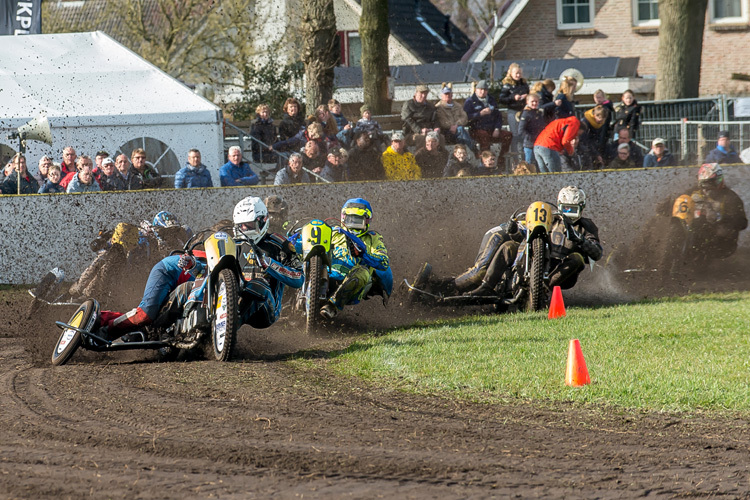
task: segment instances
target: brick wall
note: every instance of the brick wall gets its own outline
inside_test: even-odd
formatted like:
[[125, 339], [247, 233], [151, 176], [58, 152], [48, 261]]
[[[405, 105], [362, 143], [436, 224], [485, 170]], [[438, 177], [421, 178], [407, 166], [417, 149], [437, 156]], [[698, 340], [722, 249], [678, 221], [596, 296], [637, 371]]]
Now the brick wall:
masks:
[[[636, 33], [632, 28], [631, 0], [597, 0], [595, 6], [594, 34], [582, 36], [562, 36], [557, 34], [556, 25], [557, 21], [555, 2], [551, 0], [531, 0], [509, 29], [506, 35], [495, 47], [495, 59], [534, 59], [612, 57], [640, 57], [638, 72], [640, 76], [658, 74], [657, 55], [659, 40], [657, 33]], [[700, 91], [701, 95], [730, 94], [750, 94], [750, 83], [729, 80], [732, 72], [750, 74], [750, 57], [739, 57], [738, 50], [750, 55], [750, 31], [717, 31], [709, 27], [707, 20], [704, 36]]]

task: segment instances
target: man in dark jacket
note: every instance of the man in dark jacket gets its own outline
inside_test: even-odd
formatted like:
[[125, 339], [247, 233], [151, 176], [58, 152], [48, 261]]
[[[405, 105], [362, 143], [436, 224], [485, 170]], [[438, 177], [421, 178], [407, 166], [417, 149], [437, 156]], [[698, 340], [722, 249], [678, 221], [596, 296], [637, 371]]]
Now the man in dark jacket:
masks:
[[731, 145], [731, 139], [728, 131], [724, 130], [719, 132], [717, 143], [717, 147], [709, 152], [703, 163], [734, 164], [742, 163], [737, 152], [735, 150]]
[[149, 189], [161, 187], [163, 179], [155, 168], [146, 161], [146, 153], [144, 149], [140, 148], [136, 148], [131, 155], [132, 166], [130, 170], [135, 172], [139, 176], [144, 189]]
[[115, 161], [111, 158], [107, 157], [102, 160], [101, 166], [97, 180], [99, 182], [102, 191], [118, 191], [126, 189], [125, 181], [115, 167]]
[[423, 178], [437, 178], [442, 176], [449, 159], [449, 154], [447, 150], [440, 145], [438, 133], [433, 132], [429, 132], [426, 138], [425, 147], [417, 151], [415, 155], [415, 159], [421, 170]]
[[665, 140], [661, 138], [655, 138], [652, 142], [652, 150], [644, 158], [643, 167], [659, 167], [676, 166], [677, 162], [671, 153], [666, 150]]
[[491, 143], [502, 143], [501, 156], [508, 152], [512, 138], [512, 133], [502, 130], [503, 121], [495, 100], [488, 92], [488, 86], [486, 80], [481, 80], [476, 85], [474, 94], [464, 102], [464, 108], [469, 119], [470, 133], [471, 137], [479, 143], [480, 151], [489, 150]]
[[130, 164], [129, 160], [125, 154], [120, 154], [115, 161], [115, 165], [118, 172], [123, 179], [126, 190], [139, 190], [143, 188], [142, 179], [138, 173]]
[[407, 145], [414, 146], [418, 149], [424, 145], [424, 140], [427, 133], [431, 131], [440, 132], [436, 119], [436, 110], [435, 106], [427, 101], [427, 96], [429, 93], [429, 88], [425, 85], [417, 85], [413, 99], [404, 102], [401, 112], [401, 118], [403, 122], [403, 131], [406, 139]]
[[[36, 194], [39, 190], [39, 185], [37, 181], [27, 170], [26, 159], [22, 154], [17, 153], [12, 160], [14, 170], [11, 173], [4, 181], [0, 190], [2, 194]], [[19, 175], [20, 177], [20, 187], [19, 184]]]
[[377, 180], [385, 180], [385, 171], [382, 164], [382, 153], [374, 146], [372, 138], [368, 132], [362, 131], [356, 138], [356, 144], [349, 152], [349, 180], [354, 181]]

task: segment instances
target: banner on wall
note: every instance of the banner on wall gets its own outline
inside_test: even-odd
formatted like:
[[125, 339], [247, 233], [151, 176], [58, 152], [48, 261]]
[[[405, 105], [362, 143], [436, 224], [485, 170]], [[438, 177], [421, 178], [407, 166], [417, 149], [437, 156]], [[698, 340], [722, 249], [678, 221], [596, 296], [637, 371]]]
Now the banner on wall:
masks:
[[41, 8], [42, 0], [0, 0], [0, 35], [41, 34], [41, 19], [42, 13]]

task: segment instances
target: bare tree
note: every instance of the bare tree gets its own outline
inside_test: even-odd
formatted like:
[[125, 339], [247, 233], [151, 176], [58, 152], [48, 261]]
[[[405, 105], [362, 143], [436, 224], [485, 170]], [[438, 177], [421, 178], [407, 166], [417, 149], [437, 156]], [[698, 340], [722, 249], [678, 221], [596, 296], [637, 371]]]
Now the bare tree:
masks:
[[71, 19], [63, 15], [61, 8], [54, 2], [43, 2], [43, 17], [44, 29], [46, 33], [87, 31], [94, 29], [101, 29], [147, 60], [174, 77], [193, 83], [209, 83], [215, 86], [237, 85], [241, 87], [242, 68], [255, 56], [254, 44], [249, 42], [261, 20], [256, 18], [253, 10], [254, 0], [216, 0], [212, 1], [196, 0], [90, 0], [79, 6], [71, 7], [66, 6], [62, 9], [78, 8], [78, 14]]
[[660, 20], [659, 35], [658, 64], [659, 69], [656, 85], [655, 98], [659, 100], [698, 97], [699, 93], [701, 59], [707, 0], [659, 0], [659, 16]]
[[327, 102], [333, 96], [334, 68], [339, 63], [339, 58], [333, 0], [302, 0], [303, 7], [301, 27], [302, 43], [302, 60], [305, 66], [305, 93], [307, 112], [310, 115], [317, 105]]
[[362, 46], [362, 55], [361, 60], [364, 98], [364, 102], [372, 108], [373, 114], [388, 114], [391, 110], [391, 102], [388, 97], [389, 55], [388, 50], [388, 38], [390, 34], [390, 29], [388, 21], [388, 0], [362, 0], [362, 11], [359, 28]]

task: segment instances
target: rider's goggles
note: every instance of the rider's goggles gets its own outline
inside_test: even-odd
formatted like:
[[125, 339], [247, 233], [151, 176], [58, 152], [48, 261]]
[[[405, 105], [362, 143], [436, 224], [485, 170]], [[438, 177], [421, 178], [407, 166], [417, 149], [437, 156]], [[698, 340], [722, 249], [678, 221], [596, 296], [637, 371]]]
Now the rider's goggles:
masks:
[[366, 229], [367, 225], [366, 219], [363, 215], [345, 214], [343, 223], [347, 227], [353, 229]]
[[242, 223], [238, 224], [239, 228], [244, 232], [249, 231], [253, 231], [257, 230], [259, 226], [258, 221], [249, 221]]
[[574, 221], [579, 219], [581, 215], [581, 209], [580, 205], [574, 204], [563, 204], [559, 207], [561, 213], [570, 219]]

